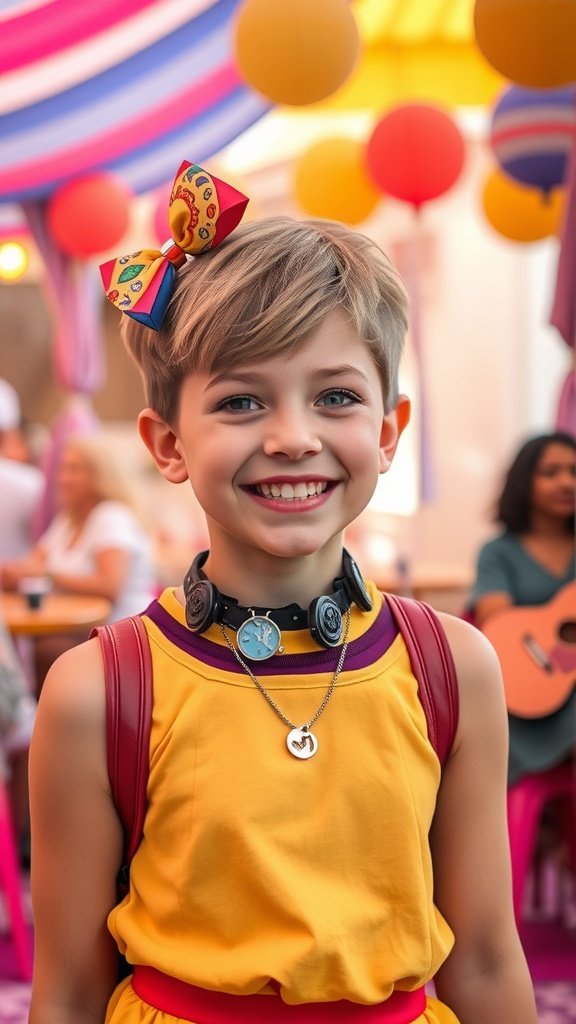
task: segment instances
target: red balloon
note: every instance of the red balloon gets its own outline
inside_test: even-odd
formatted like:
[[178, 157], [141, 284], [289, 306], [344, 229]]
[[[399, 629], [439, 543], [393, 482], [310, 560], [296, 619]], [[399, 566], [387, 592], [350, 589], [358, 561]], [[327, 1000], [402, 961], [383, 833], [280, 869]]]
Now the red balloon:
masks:
[[54, 240], [66, 254], [80, 258], [86, 258], [107, 251], [121, 241], [128, 227], [131, 195], [125, 184], [108, 173], [101, 172], [88, 175], [70, 182], [59, 188], [50, 199], [47, 212], [48, 226]]
[[162, 245], [172, 237], [168, 214], [169, 214], [169, 205], [172, 187], [172, 181], [157, 190], [154, 195], [153, 220], [153, 226], [154, 232], [159, 244]]
[[366, 145], [366, 160], [368, 171], [377, 187], [386, 194], [409, 203], [418, 208], [424, 203], [438, 197], [450, 189], [460, 174], [464, 163], [465, 145], [460, 130], [452, 118], [439, 108], [425, 104], [406, 104], [394, 109], [377, 123]]

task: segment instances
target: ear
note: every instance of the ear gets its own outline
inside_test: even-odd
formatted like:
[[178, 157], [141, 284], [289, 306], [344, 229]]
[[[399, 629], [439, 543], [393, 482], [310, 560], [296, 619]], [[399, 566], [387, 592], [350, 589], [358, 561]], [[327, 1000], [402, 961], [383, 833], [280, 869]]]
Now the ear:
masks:
[[387, 472], [390, 467], [401, 435], [410, 420], [411, 407], [410, 400], [404, 395], [400, 395], [394, 408], [384, 418], [382, 425], [380, 437], [380, 453], [379, 460], [381, 473]]
[[169, 482], [181, 483], [188, 479], [188, 474], [179, 439], [170, 426], [152, 409], [146, 408], [139, 414], [138, 427], [141, 438], [153, 457], [160, 472]]

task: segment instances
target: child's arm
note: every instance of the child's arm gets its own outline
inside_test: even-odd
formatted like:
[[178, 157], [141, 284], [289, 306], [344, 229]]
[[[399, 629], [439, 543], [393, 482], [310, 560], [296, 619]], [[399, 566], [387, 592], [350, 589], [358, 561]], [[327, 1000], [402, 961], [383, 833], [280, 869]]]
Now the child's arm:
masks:
[[69, 651], [56, 661], [46, 679], [39, 704], [30, 755], [30, 789], [32, 832], [32, 892], [35, 928], [35, 964], [30, 1024], [103, 1024], [108, 999], [117, 980], [116, 947], [106, 928], [106, 915], [115, 902], [115, 879], [122, 848], [121, 828], [110, 797], [105, 752], [105, 705], [103, 671], [98, 641], [93, 639]]
[[441, 616], [454, 655], [460, 691], [460, 719], [452, 755], [445, 767], [431, 836], [435, 883], [435, 901], [455, 933], [455, 947], [436, 978], [437, 994], [465, 1024], [537, 1024], [532, 986], [513, 915], [506, 813], [507, 751], [507, 719], [500, 669], [496, 655], [486, 638], [472, 626], [450, 616]]

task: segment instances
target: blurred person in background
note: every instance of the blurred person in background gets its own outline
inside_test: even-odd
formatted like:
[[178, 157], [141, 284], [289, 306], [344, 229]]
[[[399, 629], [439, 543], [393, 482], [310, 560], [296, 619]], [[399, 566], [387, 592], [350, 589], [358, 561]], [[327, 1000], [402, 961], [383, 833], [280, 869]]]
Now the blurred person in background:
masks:
[[[32, 463], [28, 443], [23, 431], [20, 401], [15, 388], [5, 379], [0, 378], [0, 561], [20, 558], [34, 542], [34, 527], [44, 488], [45, 478], [41, 470]], [[28, 749], [36, 712], [36, 700], [29, 691], [30, 667], [18, 657], [9, 634], [0, 620], [0, 772], [8, 781], [11, 806], [20, 853], [26, 860], [28, 855], [29, 833], [27, 771], [28, 767]]]
[[[575, 545], [576, 441], [570, 434], [556, 432], [533, 437], [520, 447], [509, 468], [496, 507], [496, 520], [503, 528], [499, 535], [485, 543], [478, 554], [472, 601], [475, 622], [493, 640], [502, 659], [505, 681], [520, 660], [514, 683], [515, 712], [519, 696], [526, 702], [526, 717], [509, 711], [509, 751], [508, 784], [513, 786], [526, 776], [546, 772], [574, 759], [576, 748], [576, 686], [576, 648], [561, 643], [563, 659], [571, 659], [571, 672], [568, 663], [559, 662], [556, 647], [540, 648], [544, 638], [564, 637], [562, 624], [568, 607], [569, 628], [573, 630], [576, 608], [570, 588], [576, 578]], [[574, 892], [573, 855], [567, 838], [573, 831], [573, 811], [568, 810], [564, 800], [549, 802], [541, 818], [535, 862], [541, 864], [548, 855], [558, 866], [567, 883], [567, 893]], [[549, 664], [561, 669], [559, 695], [553, 700], [554, 691], [537, 689], [544, 709], [540, 716], [533, 717], [529, 702], [536, 672], [527, 675], [525, 664], [520, 658], [520, 646], [533, 636]], [[498, 622], [499, 614], [510, 608], [527, 608], [526, 617], [515, 616], [498, 626], [494, 637], [490, 631]], [[567, 925], [571, 921], [573, 896], [566, 896], [561, 913]], [[544, 672], [535, 685], [547, 682]]]
[[[550, 433], [531, 438], [520, 449], [510, 465], [496, 507], [496, 520], [503, 528], [498, 536], [484, 544], [478, 555], [471, 603], [477, 625], [482, 629], [491, 616], [513, 606], [540, 606], [550, 601], [576, 577], [574, 517], [576, 494], [576, 440], [567, 433]], [[559, 764], [573, 754], [575, 745], [576, 690], [563, 706], [552, 714], [539, 718], [523, 718], [510, 714], [509, 784], [514, 783], [527, 773], [544, 771]]]
[[[58, 512], [36, 545], [22, 558], [4, 563], [0, 568], [1, 583], [5, 590], [15, 590], [23, 578], [29, 576], [47, 576], [54, 590], [78, 595], [87, 594], [106, 598], [112, 605], [109, 622], [145, 610], [155, 592], [155, 576], [150, 538], [138, 516], [126, 472], [115, 459], [111, 441], [99, 433], [71, 437], [61, 453], [57, 475]], [[81, 631], [74, 634], [40, 637], [36, 641], [36, 664], [38, 691], [50, 665], [61, 652], [87, 639]]]
[[34, 540], [33, 533], [34, 522], [44, 489], [44, 474], [28, 461], [28, 447], [21, 428], [21, 415], [19, 398], [14, 388], [4, 378], [0, 381], [0, 561], [19, 558], [29, 549]]

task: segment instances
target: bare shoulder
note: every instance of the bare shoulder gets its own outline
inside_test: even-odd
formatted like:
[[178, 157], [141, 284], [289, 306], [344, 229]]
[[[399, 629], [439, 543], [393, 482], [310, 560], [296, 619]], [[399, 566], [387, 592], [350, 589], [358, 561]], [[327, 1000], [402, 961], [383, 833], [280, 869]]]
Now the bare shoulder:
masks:
[[475, 626], [458, 617], [438, 611], [438, 616], [445, 631], [455, 662], [458, 674], [462, 674], [463, 678], [473, 677], [478, 672], [482, 673], [491, 669], [499, 676], [499, 663], [495, 650], [486, 636]]
[[61, 655], [49, 669], [42, 691], [40, 705], [49, 709], [54, 713], [82, 717], [97, 714], [104, 709], [104, 677], [103, 662], [98, 639], [93, 638], [70, 649]]
[[97, 764], [105, 766], [105, 718], [106, 714], [103, 664], [99, 641], [95, 638], [80, 644], [61, 655], [50, 668], [43, 686], [39, 702], [31, 749], [33, 763], [35, 748], [49, 744], [56, 752], [60, 743], [66, 743], [70, 755], [73, 751], [78, 755], [98, 752]]
[[444, 613], [438, 613], [454, 659], [460, 700], [460, 713], [457, 742], [470, 727], [477, 733], [484, 722], [488, 730], [501, 731], [506, 728], [506, 713], [501, 670], [496, 652], [487, 637], [475, 626], [455, 616]]

